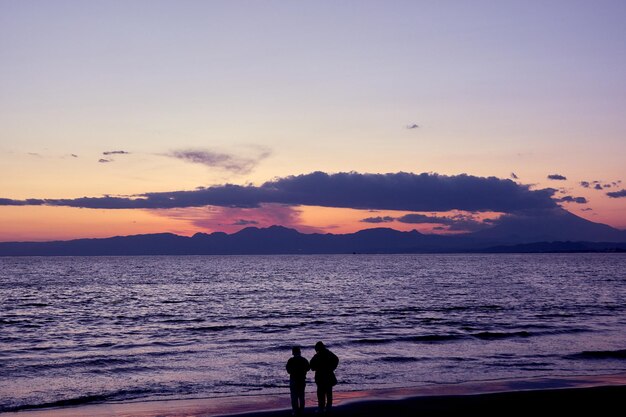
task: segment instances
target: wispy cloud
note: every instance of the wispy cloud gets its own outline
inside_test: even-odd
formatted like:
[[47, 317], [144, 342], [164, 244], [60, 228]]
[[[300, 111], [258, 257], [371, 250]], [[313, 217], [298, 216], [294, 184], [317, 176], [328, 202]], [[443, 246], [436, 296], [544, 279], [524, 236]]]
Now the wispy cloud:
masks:
[[213, 168], [217, 168], [237, 174], [245, 174], [249, 173], [264, 159], [271, 155], [271, 150], [262, 148], [258, 150], [253, 156], [244, 156], [203, 149], [186, 149], [176, 150], [163, 154], [165, 156], [178, 159], [186, 162], [204, 165]]
[[254, 220], [239, 219], [232, 223], [233, 226], [239, 226], [258, 225], [259, 223], [259, 222]]
[[102, 158], [97, 161], [100, 163], [109, 163], [113, 161], [112, 159], [106, 159]]
[[415, 129], [417, 129], [421, 127], [417, 124], [413, 123], [412, 124], [406, 125], [405, 128], [410, 130]]
[[622, 198], [626, 197], [626, 189], [624, 189], [614, 192], [608, 192], [607, 195], [612, 198]]
[[402, 223], [417, 224], [438, 224], [447, 226], [446, 228], [436, 227], [435, 230], [462, 231], [477, 231], [489, 226], [489, 222], [482, 221], [474, 216], [466, 214], [458, 214], [450, 216], [431, 216], [415, 213], [411, 213], [397, 218], [396, 220]]
[[560, 202], [573, 203], [582, 204], [586, 204], [588, 203], [587, 198], [583, 197], [564, 196], [564, 197], [557, 199], [556, 201]]
[[114, 151], [105, 151], [101, 153], [106, 156], [113, 155], [126, 155], [131, 153], [123, 150], [116, 150]]
[[392, 222], [396, 220], [394, 217], [388, 216], [377, 216], [375, 217], [371, 217], [365, 218], [360, 220], [360, 222], [371, 223], [377, 224], [378, 223], [385, 223]]

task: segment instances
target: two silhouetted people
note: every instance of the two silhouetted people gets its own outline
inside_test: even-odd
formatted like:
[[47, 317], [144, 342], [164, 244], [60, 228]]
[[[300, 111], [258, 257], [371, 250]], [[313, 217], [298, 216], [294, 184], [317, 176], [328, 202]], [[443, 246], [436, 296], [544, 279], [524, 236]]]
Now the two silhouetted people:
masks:
[[292, 352], [293, 356], [288, 361], [286, 365], [287, 372], [290, 376], [290, 385], [291, 403], [294, 414], [299, 414], [304, 411], [305, 403], [305, 397], [306, 375], [310, 368], [309, 362], [305, 358], [301, 356], [301, 352], [300, 347], [292, 347]]
[[334, 372], [338, 365], [339, 361], [338, 357], [333, 353], [320, 341], [316, 343], [315, 348], [316, 353], [310, 363], [311, 370], [315, 371], [315, 380], [317, 387], [317, 394], [319, 411], [330, 411], [332, 404], [332, 387], [338, 383]]
[[306, 375], [309, 369], [315, 371], [315, 380], [317, 387], [317, 393], [319, 412], [330, 411], [332, 404], [332, 387], [338, 383], [334, 372], [338, 365], [339, 360], [337, 356], [327, 349], [325, 345], [321, 341], [316, 343], [315, 348], [316, 353], [309, 363], [306, 359], [301, 356], [301, 351], [299, 347], [293, 347], [292, 351], [293, 357], [288, 360], [286, 367], [290, 377], [290, 383], [291, 403], [294, 414], [299, 414], [303, 412], [305, 405], [305, 397]]

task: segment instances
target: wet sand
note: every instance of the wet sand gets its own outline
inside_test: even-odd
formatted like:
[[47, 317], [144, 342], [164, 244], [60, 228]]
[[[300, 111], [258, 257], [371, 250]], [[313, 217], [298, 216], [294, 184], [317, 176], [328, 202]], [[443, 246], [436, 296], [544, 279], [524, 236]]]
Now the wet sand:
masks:
[[[528, 415], [532, 417], [547, 415], [614, 415], [616, 410], [622, 409], [626, 393], [626, 374], [598, 376], [540, 378], [490, 381], [444, 385], [428, 385], [416, 387], [344, 392], [335, 392], [335, 405], [332, 416], [388, 417], [418, 416], [475, 416]], [[207, 398], [187, 400], [155, 401], [97, 404], [50, 409], [28, 410], [2, 414], [7, 416], [26, 417], [77, 417], [82, 416], [105, 417], [208, 417], [236, 415], [244, 417], [290, 416], [289, 397], [287, 389], [284, 395], [271, 395]], [[315, 416], [314, 385], [307, 387], [308, 394], [306, 415]]]

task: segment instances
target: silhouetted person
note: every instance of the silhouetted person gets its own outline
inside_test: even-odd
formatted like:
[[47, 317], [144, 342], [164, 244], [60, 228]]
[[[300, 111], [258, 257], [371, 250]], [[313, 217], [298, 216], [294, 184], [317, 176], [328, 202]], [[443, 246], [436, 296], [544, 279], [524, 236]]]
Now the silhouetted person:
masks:
[[291, 403], [294, 414], [300, 414], [304, 411], [305, 403], [305, 397], [306, 375], [310, 368], [309, 362], [305, 358], [301, 356], [301, 352], [300, 347], [296, 346], [292, 348], [293, 357], [289, 359], [286, 365], [286, 369], [290, 376], [290, 385]]
[[338, 367], [339, 360], [337, 356], [327, 349], [323, 342], [319, 341], [315, 346], [316, 353], [310, 363], [311, 368], [315, 373], [315, 380], [317, 387], [317, 394], [319, 411], [330, 411], [332, 404], [332, 387], [337, 384], [337, 380], [334, 371]]

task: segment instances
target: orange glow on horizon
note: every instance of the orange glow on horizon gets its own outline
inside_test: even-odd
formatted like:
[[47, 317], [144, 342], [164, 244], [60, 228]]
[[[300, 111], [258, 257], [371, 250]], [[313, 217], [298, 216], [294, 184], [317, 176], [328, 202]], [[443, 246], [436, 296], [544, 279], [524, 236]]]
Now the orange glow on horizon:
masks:
[[[409, 214], [420, 214], [431, 217], [469, 216], [475, 220], [496, 219], [500, 213], [482, 213], [473, 215], [469, 213], [456, 211], [441, 213], [421, 213], [385, 210], [381, 211], [311, 206], [287, 206], [269, 204], [256, 208], [201, 207], [151, 210], [113, 209], [93, 209], [41, 206], [0, 206], [0, 241], [36, 241], [67, 240], [83, 238], [99, 238], [140, 234], [162, 233], [166, 232], [187, 236], [200, 232], [208, 233], [219, 232], [234, 233], [246, 227], [257, 227], [261, 228], [277, 225], [296, 229], [302, 233], [326, 233], [339, 234], [352, 233], [365, 229], [383, 227], [403, 231], [415, 230], [427, 234], [440, 234], [463, 233], [463, 231], [448, 230], [446, 225], [435, 223], [404, 223], [397, 220], [401, 216]], [[584, 211], [586, 205], [568, 204], [564, 207], [577, 215], [595, 222], [605, 222], [606, 215], [617, 223], [623, 220], [623, 211], [611, 206], [603, 207], [603, 219], [592, 210]], [[388, 218], [380, 222], [363, 222], [365, 218]], [[612, 203], [617, 206], [619, 202]]]
[[184, 235], [193, 234], [194, 230], [188, 230], [186, 223], [157, 216], [147, 211], [141, 210], [117, 210], [87, 209], [64, 207], [30, 206], [6, 206], [0, 208], [0, 241], [36, 241], [67, 240], [83, 238], [99, 238], [126, 235], [168, 232]]

